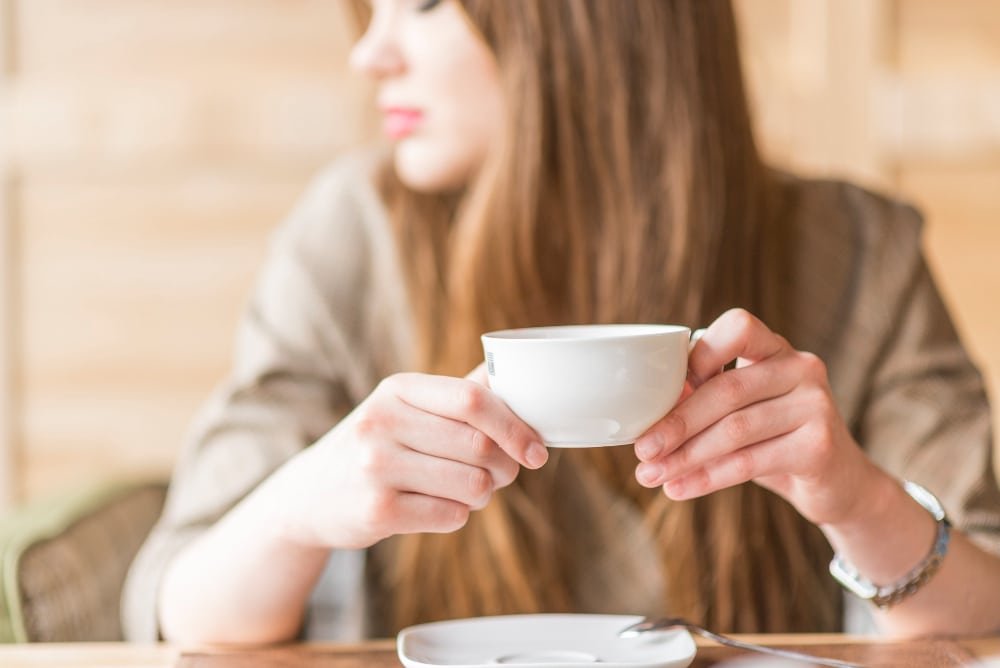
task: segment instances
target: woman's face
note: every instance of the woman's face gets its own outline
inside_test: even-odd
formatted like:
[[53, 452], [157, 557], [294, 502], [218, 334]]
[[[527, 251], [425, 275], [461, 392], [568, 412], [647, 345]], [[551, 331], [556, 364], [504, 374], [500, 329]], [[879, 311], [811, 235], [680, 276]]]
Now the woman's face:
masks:
[[495, 58], [471, 24], [457, 0], [371, 0], [372, 18], [368, 28], [351, 53], [351, 67], [372, 77], [377, 85], [377, 104], [384, 117], [383, 130], [395, 143], [395, 166], [400, 179], [411, 188], [423, 191], [439, 191], [464, 186], [482, 164], [501, 130], [503, 98]]

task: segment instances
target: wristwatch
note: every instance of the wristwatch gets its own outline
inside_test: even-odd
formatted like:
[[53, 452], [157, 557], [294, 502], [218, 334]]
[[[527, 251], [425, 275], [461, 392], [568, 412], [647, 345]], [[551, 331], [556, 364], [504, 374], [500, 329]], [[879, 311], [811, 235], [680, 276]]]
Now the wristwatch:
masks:
[[835, 555], [829, 566], [831, 575], [846, 589], [860, 598], [866, 600], [883, 609], [895, 605], [918, 591], [939, 569], [948, 549], [951, 525], [939, 500], [930, 492], [922, 486], [910, 481], [904, 481], [903, 487], [906, 492], [932, 515], [937, 522], [937, 529], [933, 547], [920, 563], [895, 583], [885, 586], [876, 585], [860, 575], [856, 568], [839, 555]]

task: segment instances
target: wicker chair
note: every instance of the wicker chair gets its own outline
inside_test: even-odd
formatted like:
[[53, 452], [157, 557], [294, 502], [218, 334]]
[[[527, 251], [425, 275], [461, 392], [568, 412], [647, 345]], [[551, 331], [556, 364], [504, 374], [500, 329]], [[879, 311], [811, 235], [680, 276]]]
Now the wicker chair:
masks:
[[58, 642], [113, 641], [123, 639], [119, 617], [121, 589], [130, 563], [159, 515], [165, 496], [166, 484], [155, 482], [106, 484], [29, 505], [0, 519], [0, 642]]

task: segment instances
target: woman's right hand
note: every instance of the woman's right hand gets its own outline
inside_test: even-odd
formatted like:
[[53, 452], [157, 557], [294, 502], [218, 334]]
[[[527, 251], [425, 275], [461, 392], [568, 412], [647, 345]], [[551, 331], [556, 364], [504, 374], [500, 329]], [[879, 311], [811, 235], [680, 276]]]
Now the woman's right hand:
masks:
[[281, 537], [301, 545], [314, 547], [365, 548], [391, 535], [421, 532], [449, 533], [464, 526], [471, 511], [483, 508], [496, 490], [512, 483], [521, 465], [538, 469], [549, 457], [538, 435], [512, 412], [501, 399], [476, 378], [485, 380], [481, 366], [464, 379], [406, 372], [387, 377], [356, 409], [312, 446], [293, 457], [269, 482]]

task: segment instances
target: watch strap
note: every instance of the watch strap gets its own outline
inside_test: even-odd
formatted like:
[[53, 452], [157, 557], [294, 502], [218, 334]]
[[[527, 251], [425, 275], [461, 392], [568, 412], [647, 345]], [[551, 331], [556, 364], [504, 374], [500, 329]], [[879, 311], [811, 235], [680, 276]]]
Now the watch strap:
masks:
[[830, 574], [848, 590], [860, 598], [870, 601], [879, 608], [887, 608], [897, 604], [912, 595], [931, 579], [940, 568], [949, 546], [951, 525], [937, 499], [927, 489], [908, 481], [903, 485], [906, 492], [932, 514], [937, 522], [935, 540], [931, 550], [914, 568], [894, 583], [884, 586], [876, 585], [860, 575], [856, 568], [840, 555], [836, 555], [830, 564]]

